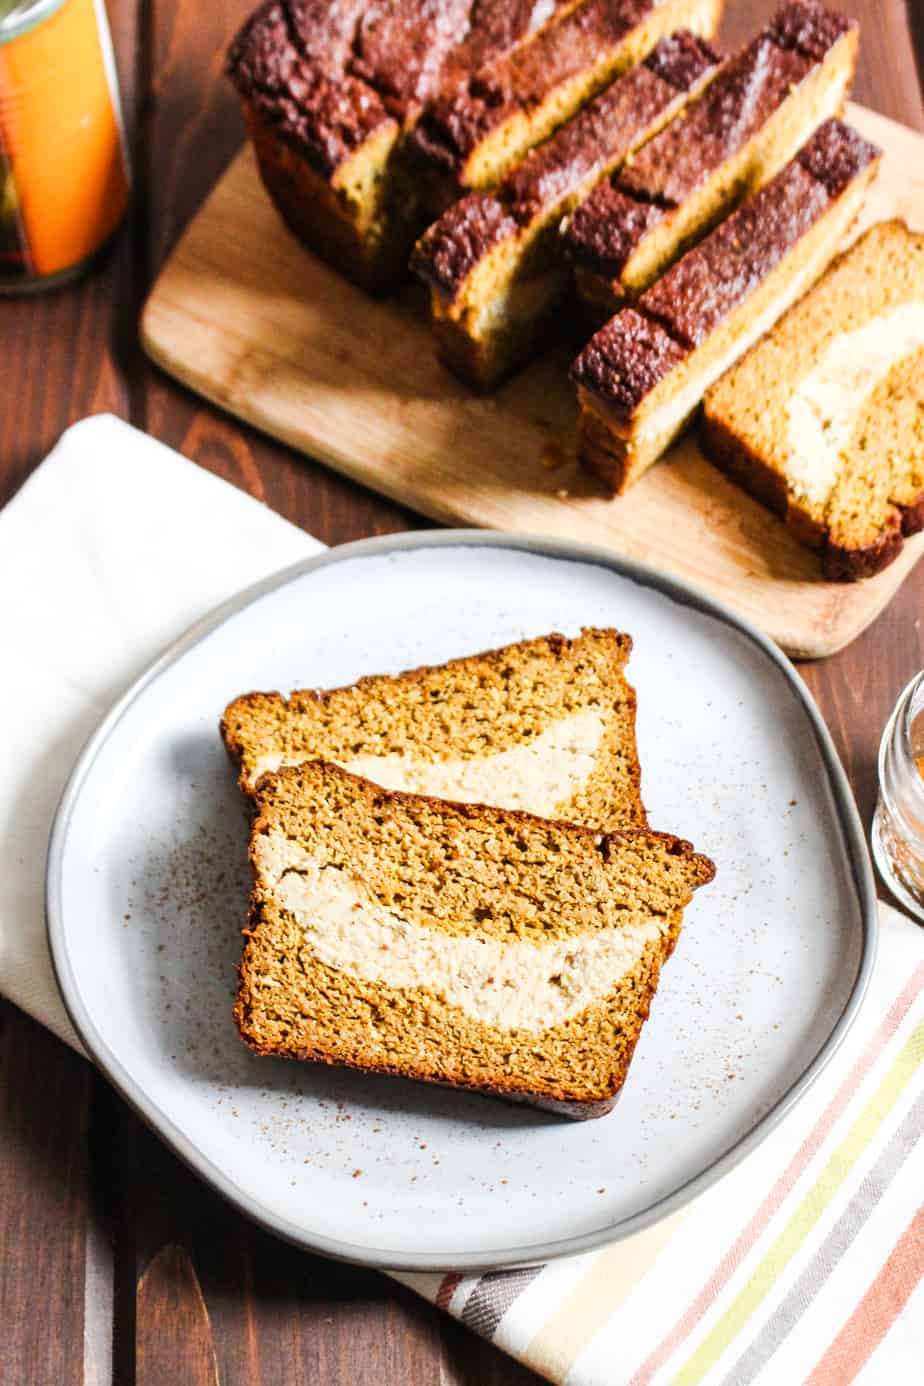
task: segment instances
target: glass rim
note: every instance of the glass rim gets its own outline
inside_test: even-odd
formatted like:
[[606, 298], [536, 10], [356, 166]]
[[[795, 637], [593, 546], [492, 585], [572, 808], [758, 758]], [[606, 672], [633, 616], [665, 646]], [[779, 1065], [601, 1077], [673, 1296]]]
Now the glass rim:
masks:
[[[906, 767], [911, 773], [903, 778], [903, 793], [910, 794], [924, 820], [924, 777], [918, 772], [912, 750], [911, 735], [912, 724], [915, 718], [912, 714], [916, 694], [919, 690], [924, 692], [924, 671], [920, 671], [904, 687], [886, 724], [881, 738], [877, 763], [879, 793], [887, 799], [891, 811], [896, 810], [895, 789], [887, 770], [890, 749], [897, 741]], [[923, 703], [915, 712], [920, 714], [924, 709]]]
[[12, 41], [44, 21], [64, 4], [67, 0], [0, 0], [0, 45]]
[[924, 710], [924, 705], [914, 710], [915, 696], [919, 689], [924, 692], [924, 670], [913, 677], [903, 691], [899, 700], [899, 705], [903, 708], [901, 718], [901, 734], [903, 746], [910, 760], [914, 760], [911, 737], [912, 727], [916, 715]]

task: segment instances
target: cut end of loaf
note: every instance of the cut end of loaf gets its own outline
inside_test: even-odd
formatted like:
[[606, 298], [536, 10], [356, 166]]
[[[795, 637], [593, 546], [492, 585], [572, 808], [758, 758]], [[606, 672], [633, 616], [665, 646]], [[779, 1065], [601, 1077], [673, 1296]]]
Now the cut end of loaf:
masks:
[[924, 277], [924, 236], [897, 220], [875, 224], [836, 261], [811, 292], [706, 395], [703, 448], [731, 476], [784, 520], [800, 542], [819, 551], [823, 575], [833, 581], [854, 581], [876, 575], [899, 556], [906, 537], [921, 530], [924, 513]]

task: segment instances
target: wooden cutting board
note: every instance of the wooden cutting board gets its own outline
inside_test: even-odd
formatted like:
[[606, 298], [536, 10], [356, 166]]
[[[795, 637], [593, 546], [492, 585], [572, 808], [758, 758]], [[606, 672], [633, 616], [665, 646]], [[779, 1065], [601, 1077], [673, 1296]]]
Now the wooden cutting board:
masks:
[[[817, 557], [797, 545], [782, 523], [724, 478], [687, 438], [624, 498], [606, 499], [575, 460], [576, 404], [565, 374], [573, 350], [554, 350], [488, 398], [476, 398], [436, 361], [426, 323], [424, 295], [410, 286], [400, 300], [375, 303], [307, 253], [286, 231], [263, 191], [249, 147], [232, 163], [182, 238], [153, 289], [142, 319], [142, 344], [157, 364], [219, 405], [351, 477], [433, 518], [450, 523], [551, 535], [589, 542], [678, 576], [717, 597], [749, 618], [794, 656], [822, 657], [846, 645], [875, 618], [924, 551], [924, 534], [908, 542], [898, 561], [876, 578], [856, 585], [824, 582]], [[924, 137], [858, 106], [849, 118], [886, 151], [882, 171], [865, 210], [862, 225], [894, 215], [924, 227]]]

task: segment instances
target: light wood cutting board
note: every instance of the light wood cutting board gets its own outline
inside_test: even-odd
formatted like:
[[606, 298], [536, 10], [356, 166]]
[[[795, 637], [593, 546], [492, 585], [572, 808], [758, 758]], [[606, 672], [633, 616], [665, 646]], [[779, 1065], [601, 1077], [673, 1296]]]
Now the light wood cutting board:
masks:
[[[162, 367], [214, 402], [369, 487], [441, 521], [588, 541], [677, 576], [712, 594], [752, 620], [794, 656], [819, 657], [845, 646], [875, 618], [924, 551], [924, 534], [908, 542], [900, 558], [880, 576], [860, 584], [832, 584], [821, 579], [818, 558], [795, 543], [785, 526], [723, 477], [687, 438], [625, 497], [607, 500], [575, 461], [576, 402], [565, 375], [573, 350], [553, 351], [488, 398], [476, 398], [436, 361], [425, 319], [423, 295], [410, 287], [400, 301], [375, 303], [307, 253], [285, 230], [261, 187], [252, 154], [246, 148], [230, 166], [182, 238], [155, 285], [144, 311], [141, 336], [146, 350]], [[882, 171], [865, 210], [862, 225], [896, 214], [924, 227], [924, 137], [860, 107], [851, 107], [850, 120], [886, 151]]]

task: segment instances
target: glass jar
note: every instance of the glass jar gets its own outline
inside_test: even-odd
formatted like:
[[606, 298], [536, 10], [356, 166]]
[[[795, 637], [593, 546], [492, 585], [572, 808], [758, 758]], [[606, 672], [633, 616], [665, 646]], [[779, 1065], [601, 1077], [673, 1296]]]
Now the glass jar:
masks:
[[902, 694], [884, 731], [879, 752], [879, 797], [872, 830], [873, 855], [882, 878], [899, 901], [918, 921], [924, 923], [924, 675], [924, 671], [911, 681]]
[[103, 0], [0, 0], [0, 293], [48, 288], [76, 275], [106, 243], [122, 219], [128, 203], [129, 179], [112, 45]]

